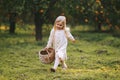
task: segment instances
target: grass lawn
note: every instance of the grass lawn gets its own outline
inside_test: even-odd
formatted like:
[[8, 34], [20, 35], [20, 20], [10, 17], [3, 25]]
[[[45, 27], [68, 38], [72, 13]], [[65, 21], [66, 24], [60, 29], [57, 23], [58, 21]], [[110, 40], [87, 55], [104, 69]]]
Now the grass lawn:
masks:
[[43, 33], [43, 40], [38, 42], [35, 41], [34, 32], [33, 26], [29, 26], [29, 28], [22, 28], [18, 27], [16, 31], [17, 34], [13, 35], [8, 34], [8, 32], [2, 31], [0, 33], [0, 80], [120, 80], [120, 37], [116, 37], [109, 33], [88, 32], [83, 32], [79, 31], [79, 27], [72, 29], [72, 33], [75, 37], [77, 39], [76, 43], [72, 44], [74, 43], [69, 42], [67, 50], [68, 58], [67, 62], [68, 68], [66, 71], [62, 70], [61, 66], [59, 67], [58, 68], [57, 72], [53, 73], [50, 72], [50, 68], [53, 66], [53, 62], [52, 64], [42, 64], [39, 59], [38, 57], [38, 53], [37, 52], [46, 46], [48, 38], [49, 30], [50, 29], [44, 29]]

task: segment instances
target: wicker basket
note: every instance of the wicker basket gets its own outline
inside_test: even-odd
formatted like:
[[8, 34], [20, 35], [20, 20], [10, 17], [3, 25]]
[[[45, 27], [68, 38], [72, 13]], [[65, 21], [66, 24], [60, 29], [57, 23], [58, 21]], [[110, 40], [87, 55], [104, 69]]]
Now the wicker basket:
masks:
[[55, 50], [53, 48], [49, 48], [45, 50], [41, 50], [39, 53], [39, 58], [42, 63], [49, 64], [53, 62], [55, 58]]

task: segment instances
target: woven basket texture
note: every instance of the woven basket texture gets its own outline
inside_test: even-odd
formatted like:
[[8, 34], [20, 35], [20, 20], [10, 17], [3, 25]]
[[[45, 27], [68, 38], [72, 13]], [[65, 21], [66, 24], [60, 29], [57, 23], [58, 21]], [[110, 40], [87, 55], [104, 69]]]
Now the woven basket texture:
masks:
[[53, 62], [55, 58], [55, 50], [53, 48], [49, 48], [44, 50], [39, 51], [39, 58], [41, 62], [45, 64], [49, 64]]

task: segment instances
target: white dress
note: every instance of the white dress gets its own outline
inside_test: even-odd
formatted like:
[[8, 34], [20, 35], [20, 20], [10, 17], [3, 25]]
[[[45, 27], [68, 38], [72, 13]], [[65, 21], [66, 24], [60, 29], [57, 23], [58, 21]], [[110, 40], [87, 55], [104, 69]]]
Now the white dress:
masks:
[[67, 49], [68, 40], [67, 39], [75, 40], [74, 39], [74, 38], [70, 32], [71, 31], [64, 29], [66, 30], [56, 30], [55, 32], [53, 28], [50, 33], [49, 39], [47, 45], [48, 49], [49, 47], [53, 47], [55, 50], [55, 54], [56, 52], [55, 56], [60, 56], [58, 57], [64, 60], [67, 59], [66, 49]]

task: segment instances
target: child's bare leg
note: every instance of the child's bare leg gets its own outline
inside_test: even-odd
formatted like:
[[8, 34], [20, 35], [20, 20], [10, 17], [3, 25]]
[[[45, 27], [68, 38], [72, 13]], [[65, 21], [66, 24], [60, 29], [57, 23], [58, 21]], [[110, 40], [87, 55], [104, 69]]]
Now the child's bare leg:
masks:
[[58, 55], [55, 60], [54, 67], [52, 67], [56, 70], [60, 62]]
[[56, 56], [55, 61], [53, 68], [51, 68], [51, 72], [55, 72], [60, 62], [59, 58], [57, 57]]
[[67, 69], [67, 65], [66, 65], [65, 61], [62, 61], [62, 67], [63, 69]]

